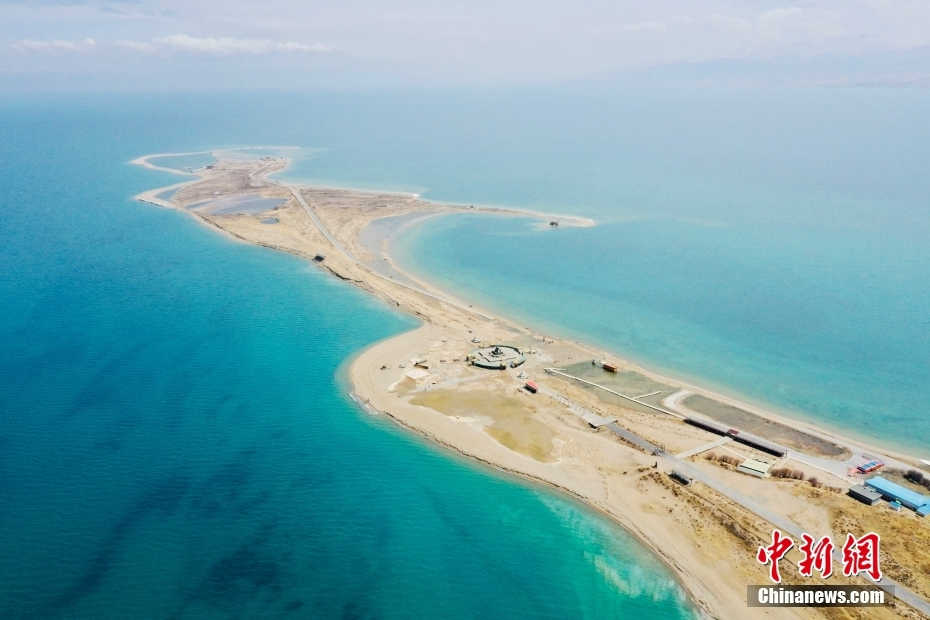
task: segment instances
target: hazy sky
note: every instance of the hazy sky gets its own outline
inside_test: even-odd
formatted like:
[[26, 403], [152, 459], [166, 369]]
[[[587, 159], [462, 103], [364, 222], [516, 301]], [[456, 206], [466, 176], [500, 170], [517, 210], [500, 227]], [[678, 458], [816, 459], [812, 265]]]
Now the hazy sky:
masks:
[[83, 84], [89, 88], [142, 87], [149, 81], [162, 88], [259, 86], [293, 88], [378, 84], [505, 84], [597, 79], [666, 66], [693, 67], [722, 61], [744, 65], [815, 66], [818, 79], [845, 79], [851, 67], [877, 65], [875, 79], [906, 80], [925, 78], [930, 72], [930, 0], [681, 0], [557, 2], [546, 0], [473, 0], [469, 2], [344, 0], [337, 2], [265, 0], [220, 0], [212, 2], [170, 0], [60, 1], [0, 0], [0, 85], [51, 87]]

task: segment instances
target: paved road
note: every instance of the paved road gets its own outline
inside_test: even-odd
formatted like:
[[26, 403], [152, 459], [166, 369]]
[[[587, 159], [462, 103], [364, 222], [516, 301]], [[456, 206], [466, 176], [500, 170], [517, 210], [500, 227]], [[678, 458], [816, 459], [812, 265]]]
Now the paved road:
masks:
[[572, 401], [560, 393], [541, 386], [537, 389], [541, 394], [545, 395], [555, 400], [567, 408], [568, 410], [594, 428], [599, 428], [617, 420], [614, 418], [606, 418]]
[[[629, 443], [661, 458], [664, 471], [675, 470], [709, 487], [775, 526], [795, 539], [800, 540], [804, 529], [789, 519], [768, 509], [751, 497], [725, 484], [687, 461], [670, 454], [634, 433], [620, 426], [614, 422], [606, 425], [609, 430]], [[888, 592], [892, 593], [895, 597], [930, 618], [930, 603], [907, 587], [885, 576], [877, 585]], [[840, 550], [834, 549], [834, 561], [841, 566], [842, 559]]]
[[349, 251], [345, 249], [339, 241], [332, 236], [328, 229], [319, 218], [315, 211], [306, 201], [298, 187], [291, 185], [282, 183], [283, 186], [288, 189], [298, 202], [317, 228], [332, 245], [351, 262], [358, 264], [359, 262]]
[[[903, 470], [912, 469], [911, 465], [894, 458], [865, 450], [855, 445], [834, 437], [822, 437], [826, 440], [846, 448], [851, 452], [851, 456], [844, 461], [820, 457], [803, 453], [796, 450], [790, 450], [787, 457], [835, 476], [852, 483], [863, 481], [861, 476], [850, 476], [849, 471], [862, 463], [875, 459], [883, 461], [887, 467], [895, 468]], [[694, 411], [685, 405], [683, 401], [695, 393], [683, 388], [662, 400], [662, 406], [686, 416], [707, 417], [703, 413]]]
[[[691, 464], [673, 456], [668, 455], [663, 458], [677, 470], [708, 486], [764, 519], [782, 531], [791, 535], [796, 541], [801, 539], [804, 529], [788, 519], [767, 509], [750, 497], [722, 483]], [[884, 577], [877, 585], [888, 592], [892, 593], [895, 597], [930, 618], [930, 603], [916, 593], [892, 579]], [[841, 566], [842, 560], [840, 549], [834, 549], [834, 562]]]
[[[662, 458], [666, 470], [674, 469], [702, 483], [747, 509], [796, 539], [800, 539], [803, 529], [792, 521], [768, 509], [750, 497], [728, 486], [697, 468], [690, 463], [665, 452], [647, 440], [613, 422], [606, 425], [611, 431], [631, 443]], [[877, 584], [887, 591], [893, 591], [894, 596], [930, 618], [930, 603], [902, 585], [887, 577]], [[298, 188], [285, 184], [326, 239], [353, 263], [360, 264], [331, 234], [301, 194]], [[573, 379], [596, 387], [643, 406], [677, 417], [683, 416], [638, 400], [610, 389], [552, 368], [545, 371]], [[453, 303], [440, 297], [409, 286], [372, 271], [377, 276], [446, 303]], [[842, 561], [839, 550], [833, 552], [838, 564]], [[467, 309], [470, 313], [475, 310]]]

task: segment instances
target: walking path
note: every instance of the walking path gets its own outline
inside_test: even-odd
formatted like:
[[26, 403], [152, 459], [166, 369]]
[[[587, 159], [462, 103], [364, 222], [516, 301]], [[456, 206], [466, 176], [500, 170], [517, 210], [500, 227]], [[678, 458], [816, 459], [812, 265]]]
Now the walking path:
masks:
[[655, 411], [681, 419], [685, 419], [682, 415], [655, 405], [639, 400], [638, 398], [627, 395], [593, 382], [570, 374], [556, 368], [545, 368], [545, 372], [568, 378], [610, 393], [628, 401], [632, 402]]
[[702, 453], [725, 444], [732, 441], [732, 438], [728, 436], [724, 436], [717, 440], [706, 444], [701, 445], [689, 450], [677, 454], [676, 457], [680, 459], [687, 459], [698, 454]]

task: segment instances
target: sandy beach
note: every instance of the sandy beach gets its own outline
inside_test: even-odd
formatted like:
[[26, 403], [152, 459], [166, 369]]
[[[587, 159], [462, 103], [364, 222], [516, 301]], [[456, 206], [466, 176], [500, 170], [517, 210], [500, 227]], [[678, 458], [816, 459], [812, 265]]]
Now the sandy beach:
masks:
[[[562, 226], [593, 226], [590, 219], [504, 208], [430, 202], [414, 194], [297, 186], [272, 177], [288, 167], [288, 159], [278, 156], [233, 158], [217, 152], [217, 162], [189, 173], [149, 162], [183, 153], [142, 156], [130, 163], [193, 176], [190, 180], [142, 193], [136, 199], [161, 207], [181, 210], [233, 238], [297, 255], [422, 321], [418, 328], [377, 343], [357, 355], [348, 369], [354, 397], [372, 415], [384, 415], [436, 443], [496, 469], [554, 487], [601, 511], [630, 531], [669, 566], [697, 607], [711, 617], [729, 618], [746, 616], [746, 585], [766, 583], [766, 569], [754, 560], [758, 546], [768, 544], [773, 526], [843, 539], [847, 533], [879, 532], [886, 586], [895, 588], [896, 604], [879, 608], [773, 608], [752, 610], [762, 617], [930, 617], [930, 520], [853, 501], [844, 493], [863, 476], [853, 473], [855, 464], [874, 457], [886, 462], [885, 476], [903, 484], [905, 470], [930, 470], [918, 457], [886, 449], [693, 384], [646, 369], [606, 350], [525, 327], [454, 296], [402, 269], [390, 254], [391, 241], [400, 231], [429, 217], [468, 213], [536, 219], [544, 234], [558, 234]], [[686, 417], [708, 418], [785, 447], [786, 456], [777, 456], [683, 422]], [[468, 363], [477, 350], [493, 350], [496, 344], [516, 347], [524, 362], [491, 371]], [[735, 471], [733, 462], [750, 457], [799, 472], [804, 479], [758, 478]], [[800, 556], [795, 548], [781, 564], [786, 583], [820, 583], [799, 576], [795, 565]], [[671, 470], [686, 472], [693, 482], [685, 487], [669, 477]], [[827, 583], [866, 583], [835, 574]], [[538, 387], [534, 394], [524, 388], [529, 380]]]

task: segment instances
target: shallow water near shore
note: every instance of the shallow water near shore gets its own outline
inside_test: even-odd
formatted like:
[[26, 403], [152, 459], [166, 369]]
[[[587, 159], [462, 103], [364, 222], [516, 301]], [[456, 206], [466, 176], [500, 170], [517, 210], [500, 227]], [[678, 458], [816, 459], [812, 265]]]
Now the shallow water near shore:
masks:
[[487, 217], [435, 218], [402, 239], [397, 248], [406, 268], [499, 312], [609, 349], [667, 373], [930, 460], [930, 243], [930, 177], [924, 169], [930, 158], [929, 90], [894, 88], [811, 88], [767, 90], [642, 91], [621, 89], [587, 93], [555, 89], [510, 93], [455, 94], [447, 99], [424, 96], [416, 106], [403, 107], [390, 97], [378, 102], [384, 126], [368, 116], [359, 127], [372, 141], [359, 151], [334, 135], [324, 150], [287, 173], [295, 178], [325, 179], [344, 186], [417, 187], [424, 198], [517, 207], [590, 216], [601, 224], [589, 229], [540, 230], [526, 220]]
[[415, 188], [429, 198], [577, 213], [599, 219], [599, 228], [540, 231], [522, 218], [437, 218], [402, 243], [411, 266], [471, 299], [678, 372], [915, 448], [927, 445], [928, 353], [927, 159], [926, 94], [917, 90], [850, 89], [791, 93], [667, 93], [596, 97], [571, 92], [502, 94], [404, 94], [34, 98], [1, 102], [3, 181], [0, 280], [0, 372], [0, 567], [9, 578], [0, 587], [0, 613], [5, 617], [229, 617], [242, 607], [247, 615], [445, 616], [678, 617], [692, 613], [667, 571], [620, 529], [559, 496], [473, 466], [358, 410], [334, 377], [336, 367], [365, 344], [411, 326], [411, 322], [293, 258], [229, 241], [177, 213], [130, 202], [136, 192], [185, 179], [125, 164], [137, 155], [247, 144], [298, 144], [315, 148], [284, 176], [345, 186]]
[[[220, 144], [282, 144], [301, 123], [294, 117], [269, 129], [265, 113], [242, 125], [255, 101], [217, 106], [213, 99], [106, 98], [6, 101], [0, 105], [0, 160], [11, 163], [2, 178], [0, 280], [0, 452], [0, 614], [3, 618], [446, 617], [690, 617], [690, 605], [667, 569], [622, 529], [563, 496], [473, 465], [402, 431], [385, 419], [362, 412], [346, 395], [337, 370], [353, 353], [376, 340], [414, 326], [412, 321], [294, 257], [228, 240], [181, 213], [132, 202], [134, 193], [184, 179], [126, 164], [143, 153], [192, 151]], [[327, 136], [303, 134], [310, 145]]]
[[925, 404], [930, 401], [930, 344], [925, 317], [930, 316], [930, 253], [925, 246], [853, 231], [830, 235], [828, 231], [758, 230], [743, 226], [709, 227], [663, 219], [605, 223], [596, 228], [541, 231], [525, 220], [455, 216], [430, 221], [402, 236], [396, 245], [400, 265], [486, 307], [624, 355], [661, 371], [721, 390], [854, 436], [926, 457], [930, 426]]
[[200, 168], [215, 163], [215, 157], [210, 153], [193, 153], [189, 154], [169, 155], [159, 157], [150, 158], [150, 163], [159, 166], [184, 170]]

